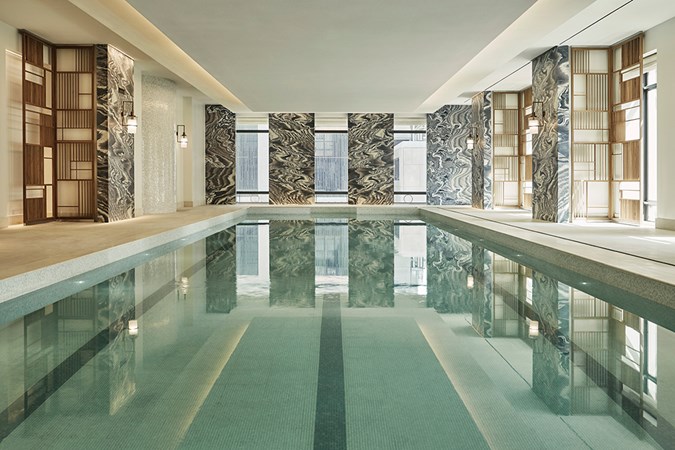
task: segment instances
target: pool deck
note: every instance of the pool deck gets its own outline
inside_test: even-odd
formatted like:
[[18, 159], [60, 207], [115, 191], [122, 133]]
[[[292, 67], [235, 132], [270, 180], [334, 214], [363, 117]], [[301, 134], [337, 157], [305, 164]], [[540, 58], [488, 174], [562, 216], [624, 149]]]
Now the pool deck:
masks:
[[[675, 231], [625, 225], [607, 222], [557, 224], [532, 220], [530, 211], [506, 210], [483, 211], [465, 207], [403, 206], [357, 206], [327, 205], [279, 207], [275, 206], [204, 206], [181, 210], [175, 213], [151, 215], [107, 224], [87, 222], [53, 222], [30, 226], [14, 226], [0, 230], [0, 303], [27, 292], [26, 285], [44, 287], [52, 283], [213, 226], [249, 217], [304, 215], [319, 216], [324, 213], [362, 217], [421, 213], [422, 217], [440, 220], [451, 225], [463, 223], [481, 237], [510, 237], [509, 243], [519, 243], [529, 254], [539, 248], [541, 255], [549, 255], [563, 265], [576, 266], [583, 260], [592, 261], [617, 270], [600, 281], [612, 283], [612, 279], [623, 278], [622, 274], [645, 279], [641, 286], [636, 286], [636, 291], [643, 292], [648, 285], [652, 288], [675, 287]], [[602, 275], [607, 271], [601, 270], [591, 276]]]

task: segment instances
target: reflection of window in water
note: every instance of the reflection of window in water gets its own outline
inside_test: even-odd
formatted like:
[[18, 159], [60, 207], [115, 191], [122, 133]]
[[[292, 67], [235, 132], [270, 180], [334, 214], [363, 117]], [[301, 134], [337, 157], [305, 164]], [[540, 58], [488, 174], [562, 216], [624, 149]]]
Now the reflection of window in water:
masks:
[[394, 283], [396, 292], [406, 292], [410, 294], [422, 295], [426, 295], [427, 275], [427, 259], [426, 225], [420, 222], [414, 221], [409, 223], [397, 223], [394, 227]]
[[259, 260], [258, 256], [259, 250], [259, 234], [258, 225], [238, 225], [236, 228], [236, 243], [237, 247], [236, 256], [236, 265], [237, 275], [258, 275], [259, 271]]
[[348, 227], [346, 222], [340, 223], [336, 220], [323, 221], [317, 221], [315, 229], [315, 246], [316, 276], [348, 276], [349, 252]]

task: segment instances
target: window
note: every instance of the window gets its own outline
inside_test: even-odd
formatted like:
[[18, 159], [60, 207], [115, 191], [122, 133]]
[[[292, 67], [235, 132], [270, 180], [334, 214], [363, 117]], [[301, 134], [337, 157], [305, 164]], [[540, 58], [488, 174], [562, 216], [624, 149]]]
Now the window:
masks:
[[248, 203], [268, 203], [269, 199], [269, 132], [266, 118], [243, 119], [237, 118], [236, 145], [236, 180], [237, 202]]
[[347, 131], [327, 130], [315, 132], [315, 190], [317, 203], [346, 203], [348, 186], [348, 136]]
[[395, 118], [394, 140], [394, 203], [426, 203], [427, 176], [426, 159], [427, 155], [426, 138], [426, 120], [411, 120], [403, 121]]

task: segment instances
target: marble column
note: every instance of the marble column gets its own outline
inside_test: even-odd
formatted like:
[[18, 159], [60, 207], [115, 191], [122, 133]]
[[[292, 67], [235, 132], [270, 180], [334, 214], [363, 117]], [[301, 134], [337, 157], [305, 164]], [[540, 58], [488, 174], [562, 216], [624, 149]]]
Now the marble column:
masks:
[[348, 118], [348, 196], [349, 204], [356, 205], [382, 205], [393, 204], [394, 198], [394, 141], [393, 136], [394, 118], [393, 114], [359, 114], [349, 113]]
[[205, 196], [206, 204], [236, 204], [236, 185], [235, 181], [236, 169], [235, 160], [236, 154], [235, 113], [220, 105], [205, 105]]
[[314, 172], [315, 160], [314, 113], [271, 113], [269, 117], [269, 204], [314, 204], [315, 176]]
[[466, 146], [466, 140], [469, 136], [472, 119], [472, 106], [456, 105], [446, 105], [434, 113], [427, 115], [427, 195], [428, 203], [434, 205], [470, 205], [472, 200], [472, 155]]
[[534, 59], [532, 64], [533, 96], [535, 111], [541, 118], [541, 125], [538, 134], [533, 136], [533, 152], [532, 156], [533, 172], [533, 219], [562, 223], [570, 221], [571, 216], [570, 191], [571, 193], [570, 174], [570, 69], [569, 59], [570, 47], [560, 46], [552, 49]]
[[135, 208], [134, 193], [134, 137], [126, 131], [123, 121], [123, 101], [133, 101], [134, 85], [133, 78], [134, 60], [112, 46], [102, 44], [95, 46], [96, 59], [97, 161], [97, 200], [97, 220], [107, 222], [117, 221], [134, 217]]
[[493, 151], [492, 146], [493, 140], [492, 135], [493, 131], [492, 120], [492, 92], [482, 92], [472, 97], [472, 122], [476, 127], [477, 134], [472, 155], [472, 207], [480, 209], [493, 209], [493, 197], [492, 188], [493, 184], [492, 157]]

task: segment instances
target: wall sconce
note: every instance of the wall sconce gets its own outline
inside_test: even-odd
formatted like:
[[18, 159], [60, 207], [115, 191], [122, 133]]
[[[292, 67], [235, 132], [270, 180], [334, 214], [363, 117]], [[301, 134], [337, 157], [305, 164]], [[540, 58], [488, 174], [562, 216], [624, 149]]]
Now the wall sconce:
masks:
[[[138, 123], [137, 118], [134, 113], [133, 101], [123, 101], [122, 110], [122, 118], [123, 118], [122, 122], [126, 129], [129, 134], [135, 134], [137, 129]], [[125, 109], [126, 104], [131, 104], [131, 109], [129, 114], [126, 114], [126, 107]]]
[[[177, 141], [180, 145], [181, 148], [187, 148], [188, 144], [188, 138], [185, 131], [185, 125], [177, 125], [177, 129], [176, 134]], [[179, 136], [179, 130], [182, 126], [183, 132]]]
[[131, 336], [137, 336], [139, 331], [138, 322], [137, 320], [129, 320], [128, 325], [128, 329], [130, 337]]
[[477, 126], [474, 124], [470, 124], [470, 130], [471, 128], [470, 134], [467, 138], [466, 143], [468, 151], [469, 150], [473, 150], [475, 146], [475, 143], [477, 139]]
[[[533, 101], [532, 106], [532, 113], [528, 120], [528, 127], [531, 134], [535, 135], [539, 133], [539, 130], [543, 122], [545, 117], [545, 113], [543, 109], [543, 101]], [[536, 104], [540, 105], [541, 115], [537, 115], [536, 108]]]
[[528, 334], [529, 338], [534, 339], [538, 337], [539, 337], [539, 322], [534, 320], [530, 320]]

